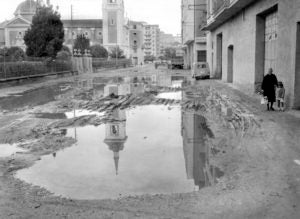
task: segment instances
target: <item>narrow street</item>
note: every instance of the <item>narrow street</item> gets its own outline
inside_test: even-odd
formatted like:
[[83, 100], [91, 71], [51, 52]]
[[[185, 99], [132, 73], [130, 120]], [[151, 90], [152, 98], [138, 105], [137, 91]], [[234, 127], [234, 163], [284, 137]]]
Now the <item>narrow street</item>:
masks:
[[259, 95], [244, 93], [219, 80], [193, 80], [189, 70], [170, 70], [162, 66], [155, 69], [154, 65], [150, 64], [131, 68], [109, 70], [91, 74], [81, 74], [77, 76], [40, 79], [35, 81], [25, 81], [21, 84], [0, 85], [0, 218], [162, 218], [296, 218], [300, 218], [300, 115], [299, 111], [274, 112], [268, 111], [261, 105]]

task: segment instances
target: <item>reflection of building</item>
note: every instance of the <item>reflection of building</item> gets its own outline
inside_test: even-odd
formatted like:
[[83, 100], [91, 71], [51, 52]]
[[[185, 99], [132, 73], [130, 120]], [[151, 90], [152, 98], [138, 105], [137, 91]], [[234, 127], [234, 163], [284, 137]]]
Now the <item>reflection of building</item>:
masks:
[[113, 151], [114, 155], [114, 160], [115, 164], [116, 174], [118, 174], [119, 154], [119, 152], [123, 150], [124, 149], [124, 145], [127, 139], [126, 130], [126, 115], [124, 110], [116, 109], [116, 110], [112, 112], [112, 114], [113, 120], [108, 122], [105, 124], [106, 128], [106, 136], [104, 142], [108, 145], [110, 150]]
[[142, 93], [145, 91], [145, 84], [143, 83], [134, 83], [128, 82], [130, 83], [114, 84], [107, 84], [104, 88], [104, 96], [108, 96], [113, 94], [118, 96], [121, 95], [135, 94]]
[[216, 173], [217, 169], [209, 165], [209, 147], [207, 143], [207, 138], [213, 136], [212, 132], [207, 126], [206, 122], [206, 118], [193, 112], [182, 111], [182, 127], [183, 147], [186, 167], [187, 179], [193, 179], [196, 186], [199, 186], [199, 189], [203, 187], [214, 183]]

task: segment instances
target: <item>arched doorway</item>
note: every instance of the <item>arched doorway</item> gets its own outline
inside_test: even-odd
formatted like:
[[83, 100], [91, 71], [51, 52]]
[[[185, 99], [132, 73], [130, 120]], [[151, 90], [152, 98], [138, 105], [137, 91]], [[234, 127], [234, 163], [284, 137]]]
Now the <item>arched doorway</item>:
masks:
[[227, 81], [228, 83], [232, 83], [233, 81], [233, 61], [234, 49], [233, 45], [230, 45], [228, 48], [228, 52], [227, 56], [228, 55], [227, 76]]

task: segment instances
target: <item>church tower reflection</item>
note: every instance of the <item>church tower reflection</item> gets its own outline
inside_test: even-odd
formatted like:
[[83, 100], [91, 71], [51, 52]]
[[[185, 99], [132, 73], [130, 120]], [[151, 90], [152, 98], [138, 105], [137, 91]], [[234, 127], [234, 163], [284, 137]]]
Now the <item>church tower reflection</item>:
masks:
[[105, 128], [106, 136], [104, 142], [108, 145], [110, 150], [113, 151], [113, 156], [115, 165], [116, 175], [118, 175], [119, 164], [120, 152], [124, 149], [124, 145], [128, 137], [127, 138], [126, 131], [126, 114], [124, 110], [117, 109], [110, 113], [110, 120], [105, 124]]
[[187, 177], [189, 179], [193, 179], [195, 186], [199, 186], [199, 189], [212, 184], [215, 182], [217, 175], [222, 176], [218, 174], [221, 173], [217, 168], [210, 165], [209, 162], [209, 157], [210, 149], [206, 139], [214, 137], [212, 132], [207, 125], [207, 122], [205, 117], [192, 110], [193, 111], [186, 111], [182, 110], [182, 127], [183, 147], [185, 162]]

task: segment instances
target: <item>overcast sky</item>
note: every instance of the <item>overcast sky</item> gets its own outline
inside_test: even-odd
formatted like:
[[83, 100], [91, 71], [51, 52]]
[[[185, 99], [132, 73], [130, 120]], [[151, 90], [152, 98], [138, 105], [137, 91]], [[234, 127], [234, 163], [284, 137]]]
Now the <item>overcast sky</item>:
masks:
[[[159, 24], [162, 31], [176, 35], [181, 33], [180, 28], [181, 17], [180, 6], [181, 0], [125, 0], [125, 6], [127, 17], [133, 20], [140, 21], [144, 21], [150, 24]], [[59, 11], [61, 14], [63, 19], [70, 19], [71, 15], [71, 5], [72, 3], [74, 11], [73, 14], [74, 19], [102, 18], [102, 0], [51, 0], [51, 3], [56, 6], [57, 4], [59, 7]], [[0, 15], [0, 23], [6, 19], [11, 19], [16, 8], [18, 4], [24, 0], [1, 0]]]

